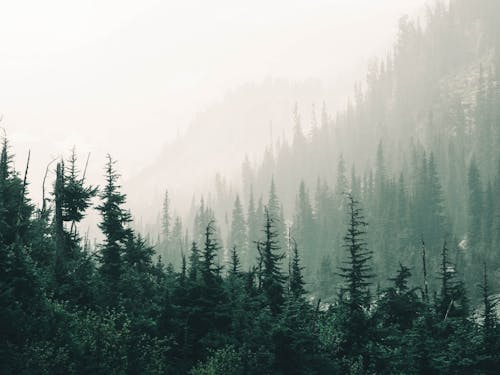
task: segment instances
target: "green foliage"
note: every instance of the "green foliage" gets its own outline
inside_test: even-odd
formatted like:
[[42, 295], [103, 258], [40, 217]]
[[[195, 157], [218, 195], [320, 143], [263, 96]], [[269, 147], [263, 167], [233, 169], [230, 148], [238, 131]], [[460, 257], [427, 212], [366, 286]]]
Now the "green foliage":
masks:
[[[322, 107], [320, 124], [314, 119], [310, 136], [304, 134], [297, 104], [294, 109], [294, 140], [266, 150], [263, 166], [255, 171], [246, 160], [242, 201], [233, 190], [213, 208], [202, 198], [199, 207], [193, 207], [194, 228], [190, 236], [180, 217], [174, 216], [169, 194], [165, 193], [157, 248], [131, 228], [133, 224], [112, 158], [108, 158], [104, 185], [98, 196], [103, 242], [94, 247], [77, 230], [98, 192], [77, 168], [76, 153], [56, 166], [53, 200], [45, 197], [39, 210], [28, 199], [28, 182], [14, 169], [7, 139], [3, 139], [0, 156], [0, 374], [388, 374], [495, 374], [500, 366], [500, 341], [495, 286], [489, 283], [485, 265], [482, 280], [479, 270], [484, 262], [495, 276], [500, 266], [497, 250], [500, 236], [500, 164], [494, 165], [500, 143], [499, 121], [498, 64], [498, 5], [493, 0], [452, 0], [449, 8], [439, 5], [430, 9], [426, 29], [406, 18], [401, 19], [394, 55], [369, 68], [365, 93], [357, 86], [353, 103], [333, 118]], [[459, 90], [447, 77], [459, 77], [464, 67], [474, 75]], [[287, 218], [291, 220], [289, 228], [297, 242], [286, 247]], [[422, 276], [420, 244], [424, 240], [426, 254]], [[289, 250], [288, 279], [281, 263]], [[261, 198], [269, 191], [266, 210]], [[219, 228], [213, 221], [226, 215]], [[221, 233], [229, 239], [225, 249]], [[481, 281], [480, 293], [472, 286]], [[440, 249], [443, 238], [452, 239]], [[315, 186], [314, 198], [307, 188]], [[183, 255], [191, 242], [190, 255]], [[354, 197], [363, 201], [363, 211]], [[342, 224], [347, 215], [347, 232]]]
[[233, 347], [229, 346], [218, 350], [213, 353], [204, 364], [201, 364], [194, 368], [190, 373], [192, 375], [216, 375], [220, 374], [239, 375], [244, 373], [241, 364], [241, 356]]
[[275, 228], [275, 223], [270, 213], [266, 208], [264, 234], [264, 239], [257, 244], [259, 253], [259, 285], [267, 299], [267, 303], [272, 313], [276, 315], [280, 312], [284, 299], [284, 287], [285, 277], [282, 273], [281, 268], [281, 261], [285, 258], [285, 253], [280, 253], [281, 249], [277, 238], [279, 237]]

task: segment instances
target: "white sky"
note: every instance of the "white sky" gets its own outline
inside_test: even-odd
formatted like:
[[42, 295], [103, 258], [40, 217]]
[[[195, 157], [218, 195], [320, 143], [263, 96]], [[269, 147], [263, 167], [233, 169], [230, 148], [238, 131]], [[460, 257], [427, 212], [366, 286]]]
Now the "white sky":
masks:
[[362, 72], [369, 58], [385, 53], [395, 37], [399, 17], [406, 13], [412, 14], [424, 4], [426, 0], [278, 0], [228, 1], [84, 0], [0, 0], [0, 113], [5, 116], [1, 125], [6, 129], [18, 155], [26, 155], [28, 147], [32, 149], [35, 169], [39, 171], [51, 156], [67, 150], [74, 145], [84, 152], [92, 149], [100, 168], [107, 150], [120, 160], [120, 167], [125, 175], [132, 173], [156, 154], [162, 145], [173, 138], [179, 130], [185, 128], [194, 114], [236, 85], [269, 77], [283, 77], [293, 79], [320, 78], [333, 85], [339, 77]]

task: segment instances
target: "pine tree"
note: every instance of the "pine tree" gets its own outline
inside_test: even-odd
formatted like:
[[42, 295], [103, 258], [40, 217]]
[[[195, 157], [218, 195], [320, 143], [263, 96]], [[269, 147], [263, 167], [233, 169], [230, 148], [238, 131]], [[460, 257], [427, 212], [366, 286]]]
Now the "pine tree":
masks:
[[277, 194], [274, 178], [272, 178], [268, 201], [267, 208], [269, 215], [273, 222], [274, 227], [276, 232], [276, 240], [278, 245], [282, 250], [285, 246], [285, 237], [286, 231], [283, 213], [283, 208]]
[[162, 241], [164, 242], [166, 249], [168, 246], [168, 244], [170, 240], [170, 235], [172, 230], [171, 225], [172, 219], [170, 209], [170, 200], [168, 190], [166, 190], [165, 193], [163, 202], [162, 215]]
[[168, 261], [175, 265], [176, 267], [180, 266], [181, 260], [181, 253], [187, 248], [189, 243], [185, 240], [183, 232], [183, 226], [182, 219], [178, 216], [176, 216], [173, 225], [170, 232], [169, 237], [167, 252]]
[[325, 254], [322, 258], [319, 268], [317, 278], [317, 291], [321, 300], [327, 302], [331, 301], [335, 294], [335, 275], [334, 268], [330, 256]]
[[[415, 288], [410, 290], [408, 283], [411, 276], [411, 272], [409, 268], [400, 264], [400, 268], [397, 273], [396, 277], [388, 279], [394, 284], [385, 291], [377, 304], [377, 317], [383, 321], [383, 325], [387, 327], [394, 327], [402, 331], [410, 329], [422, 306], [415, 292]], [[401, 335], [401, 333], [396, 334]]]
[[231, 258], [229, 266], [229, 275], [233, 277], [239, 276], [240, 274], [240, 267], [241, 267], [239, 258], [236, 246], [234, 246], [231, 251]]
[[200, 260], [199, 250], [197, 246], [196, 242], [193, 242], [191, 248], [191, 253], [189, 259], [189, 280], [193, 282], [197, 281], [199, 276]]
[[480, 175], [475, 159], [472, 159], [469, 168], [468, 174], [469, 202], [469, 220], [468, 243], [473, 250], [478, 245], [479, 245], [482, 239], [483, 199], [483, 194]]
[[60, 299], [67, 300], [77, 303], [90, 303], [92, 291], [92, 279], [94, 268], [89, 254], [82, 249], [81, 239], [78, 233], [77, 226], [85, 216], [87, 210], [91, 205], [91, 201], [97, 194], [97, 188], [85, 184], [85, 170], [81, 178], [76, 165], [77, 160], [74, 148], [69, 161], [69, 168], [65, 168], [65, 164], [62, 160], [56, 167], [56, 180], [54, 186], [54, 234], [56, 250], [55, 268], [54, 272], [56, 284], [55, 296]]
[[293, 227], [294, 236], [299, 245], [306, 252], [308, 261], [307, 261], [306, 265], [311, 268], [318, 263], [319, 258], [317, 253], [316, 228], [316, 222], [309, 196], [309, 192], [307, 190], [304, 182], [302, 181], [300, 185], [299, 192], [296, 203], [295, 216]]
[[344, 292], [345, 302], [351, 311], [358, 311], [367, 308], [369, 303], [369, 287], [371, 284], [370, 280], [373, 276], [370, 262], [372, 258], [372, 252], [367, 249], [364, 237], [366, 233], [364, 228], [368, 225], [364, 219], [362, 210], [359, 206], [359, 202], [355, 200], [352, 195], [347, 194], [347, 202], [349, 213], [349, 220], [347, 232], [344, 238], [344, 246], [348, 253], [348, 260], [344, 262], [346, 266], [340, 268], [341, 272], [340, 275], [344, 280], [345, 285]]
[[423, 207], [428, 207], [427, 215], [429, 215], [426, 222], [427, 224], [425, 233], [428, 233], [429, 241], [435, 244], [445, 235], [447, 234], [448, 228], [447, 220], [444, 209], [444, 201], [442, 188], [438, 174], [437, 169], [433, 153], [432, 152], [429, 158], [427, 170], [428, 174], [427, 179], [427, 189], [428, 205]]
[[258, 215], [256, 206], [255, 205], [253, 189], [251, 186], [250, 191], [250, 196], [249, 200], [246, 220], [248, 225], [247, 226], [248, 231], [247, 234], [247, 258], [243, 260], [245, 264], [249, 265], [253, 263], [253, 257], [250, 253], [250, 244], [252, 244], [258, 240], [260, 228], [259, 221], [262, 220]]
[[376, 199], [380, 200], [382, 199], [382, 195], [384, 191], [386, 180], [386, 170], [384, 154], [382, 141], [380, 141], [377, 148], [376, 160], [375, 169], [375, 189]]
[[123, 270], [123, 255], [127, 241], [129, 241], [132, 235], [132, 231], [129, 227], [131, 220], [131, 215], [123, 206], [126, 201], [126, 196], [120, 192], [120, 186], [117, 184], [119, 176], [114, 167], [115, 162], [108, 154], [108, 161], [106, 167], [106, 184], [100, 195], [101, 203], [97, 208], [102, 217], [99, 227], [103, 233], [105, 238], [103, 243], [100, 248], [100, 262], [101, 266], [99, 270], [105, 285], [108, 295], [106, 300], [112, 304], [116, 303], [119, 292], [119, 285]]
[[275, 228], [275, 223], [266, 207], [265, 213], [264, 240], [260, 241], [258, 245], [261, 267], [259, 277], [261, 281], [261, 287], [263, 292], [266, 297], [268, 305], [273, 315], [277, 314], [281, 311], [281, 307], [284, 301], [284, 286], [285, 278], [282, 273], [281, 268], [281, 262], [285, 256], [277, 240], [278, 235]]
[[486, 263], [483, 263], [483, 284], [481, 285], [483, 304], [484, 311], [483, 312], [483, 319], [482, 330], [484, 343], [486, 348], [492, 348], [499, 345], [498, 318], [496, 314], [496, 310], [497, 302], [491, 294], [488, 279]]
[[64, 178], [62, 204], [62, 220], [71, 224], [70, 235], [75, 236], [76, 234], [76, 229], [75, 225], [83, 219], [87, 210], [91, 205], [91, 199], [97, 195], [97, 188], [93, 186], [85, 184], [85, 175], [86, 171], [84, 170], [81, 177], [76, 165], [77, 160], [75, 148], [72, 150], [69, 162], [69, 167], [66, 172], [62, 165], [62, 173], [67, 172]]
[[248, 259], [247, 251], [248, 247], [247, 232], [247, 226], [245, 220], [243, 209], [238, 195], [235, 200], [232, 216], [232, 218], [228, 246], [231, 249], [238, 246], [242, 259]]
[[306, 294], [305, 287], [304, 289], [305, 283], [302, 274], [303, 268], [300, 264], [300, 260], [299, 256], [297, 243], [293, 240], [293, 257], [291, 263], [289, 279], [289, 284], [291, 295], [296, 299], [300, 298]]
[[342, 341], [340, 342], [341, 354], [347, 358], [348, 362], [359, 368], [361, 372], [366, 372], [373, 361], [373, 354], [370, 349], [370, 341], [374, 332], [369, 320], [368, 311], [370, 303], [370, 293], [369, 288], [371, 284], [370, 279], [374, 277], [371, 266], [372, 253], [367, 248], [364, 237], [367, 224], [364, 219], [362, 210], [357, 202], [351, 194], [347, 194], [347, 208], [349, 212], [349, 220], [346, 234], [344, 238], [344, 247], [348, 254], [348, 260], [344, 262], [345, 266], [340, 268], [340, 275], [344, 282], [344, 286], [341, 290], [339, 306], [337, 313], [340, 327], [343, 333]]
[[493, 246], [494, 230], [495, 200], [493, 184], [490, 182], [488, 182], [486, 190], [483, 196], [484, 200], [483, 208], [484, 206], [482, 232], [483, 243], [485, 250], [485, 256], [489, 259], [494, 259], [492, 248]]
[[459, 317], [466, 317], [468, 313], [468, 303], [463, 283], [462, 281], [457, 279], [457, 272], [454, 264], [449, 261], [448, 247], [446, 241], [444, 241], [441, 252], [441, 261], [439, 278], [441, 281], [441, 289], [436, 304], [438, 315], [443, 319]]
[[201, 274], [204, 281], [206, 285], [213, 285], [216, 281], [219, 276], [220, 272], [220, 266], [216, 265], [216, 260], [219, 250], [219, 246], [215, 238], [216, 229], [214, 221], [210, 221], [206, 228], [205, 232], [205, 236], [204, 247], [202, 253], [202, 257], [200, 265]]
[[343, 196], [348, 193], [348, 183], [346, 175], [346, 168], [344, 159], [341, 153], [337, 166], [337, 177], [335, 187], [335, 196], [337, 202], [343, 202]]
[[12, 167], [12, 161], [13, 157], [9, 152], [9, 143], [5, 136], [2, 141], [2, 147], [0, 155], [0, 241], [7, 246], [12, 244], [17, 241], [22, 240], [29, 227], [29, 219], [33, 212], [33, 207], [29, 202], [27, 195], [26, 186]]

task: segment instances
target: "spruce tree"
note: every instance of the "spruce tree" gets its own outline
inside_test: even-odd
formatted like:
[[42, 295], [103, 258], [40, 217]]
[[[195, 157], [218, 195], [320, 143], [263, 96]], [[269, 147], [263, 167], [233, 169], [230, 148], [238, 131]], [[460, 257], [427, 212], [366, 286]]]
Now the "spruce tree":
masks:
[[283, 208], [281, 203], [278, 197], [275, 182], [273, 177], [271, 182], [271, 186], [269, 192], [269, 197], [267, 207], [268, 213], [273, 223], [275, 229], [276, 239], [278, 245], [282, 250], [285, 246], [285, 239], [286, 231], [283, 212]]
[[257, 244], [258, 246], [261, 266], [259, 278], [261, 281], [261, 287], [263, 292], [266, 297], [268, 305], [273, 315], [278, 314], [281, 310], [282, 305], [284, 301], [284, 286], [285, 278], [282, 273], [281, 268], [281, 262], [285, 256], [277, 240], [278, 235], [275, 227], [275, 223], [268, 209], [266, 207], [265, 214], [264, 239]]
[[81, 239], [78, 233], [77, 226], [85, 216], [87, 210], [91, 205], [91, 200], [97, 195], [97, 188], [85, 183], [85, 170], [81, 177], [76, 165], [77, 160], [75, 148], [73, 149], [69, 161], [69, 167], [65, 167], [64, 160], [57, 164], [56, 171], [56, 180], [54, 186], [54, 219], [53, 226], [56, 249], [55, 270], [54, 270], [56, 285], [55, 294], [57, 298], [75, 303], [90, 303], [93, 298], [93, 284], [92, 279], [94, 267], [89, 253], [82, 248]]
[[491, 349], [500, 345], [498, 328], [498, 319], [496, 311], [497, 301], [494, 296], [492, 296], [489, 284], [486, 263], [483, 263], [483, 282], [480, 287], [482, 292], [483, 311], [482, 316], [483, 320], [482, 325], [482, 333], [485, 347]]
[[500, 361], [500, 356], [499, 352], [500, 346], [500, 332], [498, 324], [497, 307], [497, 299], [492, 294], [489, 285], [486, 262], [483, 265], [483, 282], [480, 286], [482, 293], [483, 306], [481, 332], [481, 367], [485, 374], [495, 374], [498, 370], [498, 365]]
[[368, 311], [370, 303], [370, 293], [369, 288], [373, 277], [371, 265], [372, 253], [367, 247], [365, 239], [365, 228], [367, 224], [364, 219], [362, 210], [358, 202], [351, 194], [347, 194], [347, 207], [349, 214], [348, 219], [347, 232], [344, 238], [344, 247], [347, 252], [347, 260], [344, 267], [340, 267], [340, 276], [344, 282], [344, 286], [341, 290], [338, 313], [339, 324], [343, 333], [343, 338], [340, 344], [342, 354], [350, 365], [360, 366], [362, 371], [368, 371], [374, 353], [370, 351], [370, 341], [374, 333], [369, 318]]
[[241, 202], [238, 195], [236, 197], [232, 214], [232, 218], [230, 231], [228, 245], [229, 249], [233, 249], [234, 247], [238, 247], [242, 259], [248, 259], [247, 251], [248, 247], [247, 232], [247, 226], [245, 220], [243, 209]]
[[210, 221], [206, 228], [205, 232], [205, 236], [204, 247], [202, 253], [202, 257], [200, 265], [201, 275], [206, 285], [213, 285], [216, 281], [219, 276], [220, 272], [220, 266], [217, 265], [217, 260], [218, 252], [220, 248], [215, 238], [216, 229], [214, 221]]
[[468, 313], [468, 303], [463, 282], [457, 278], [457, 271], [455, 266], [449, 259], [449, 251], [446, 240], [444, 241], [441, 252], [441, 260], [439, 278], [441, 282], [441, 288], [436, 303], [437, 312], [441, 319], [460, 317], [465, 318]]
[[236, 277], [240, 275], [240, 271], [241, 266], [239, 257], [236, 246], [234, 246], [231, 251], [231, 257], [229, 267], [229, 276], [234, 277]]
[[191, 251], [189, 258], [189, 280], [193, 282], [197, 281], [199, 276], [200, 262], [200, 257], [199, 250], [197, 246], [196, 242], [192, 242]]
[[290, 273], [289, 278], [289, 282], [290, 292], [294, 299], [298, 299], [302, 297], [306, 294], [305, 287], [304, 289], [305, 283], [302, 274], [303, 268], [300, 264], [300, 260], [299, 256], [298, 247], [296, 241], [293, 241], [293, 257], [291, 261]]
[[170, 235], [172, 231], [172, 222], [169, 193], [167, 189], [164, 195], [161, 221], [162, 219], [162, 240], [164, 244], [165, 249], [167, 250], [169, 245], [170, 239]]
[[348, 260], [344, 262], [346, 266], [340, 268], [341, 272], [340, 275], [343, 279], [345, 285], [343, 289], [344, 303], [346, 303], [351, 311], [359, 311], [367, 308], [369, 304], [369, 287], [371, 284], [370, 279], [373, 279], [372, 268], [370, 262], [372, 258], [372, 252], [367, 249], [367, 245], [365, 239], [366, 230], [364, 229], [367, 225], [362, 210], [359, 206], [359, 202], [351, 195], [347, 193], [347, 204], [349, 212], [349, 219], [347, 232], [344, 238], [344, 247], [347, 251], [348, 255]]
[[299, 192], [296, 203], [295, 215], [293, 227], [293, 231], [295, 238], [299, 245], [304, 250], [307, 255], [307, 267], [312, 268], [314, 264], [318, 263], [316, 235], [316, 222], [313, 211], [308, 192], [305, 185], [304, 181], [301, 181]]
[[62, 220], [71, 224], [70, 231], [70, 235], [75, 236], [76, 234], [76, 226], [85, 216], [87, 210], [91, 205], [91, 199], [97, 195], [97, 188], [91, 185], [85, 185], [85, 175], [86, 171], [84, 169], [82, 177], [76, 165], [77, 161], [75, 148], [73, 149], [69, 161], [69, 168], [65, 171], [63, 166], [62, 173], [67, 173], [64, 177], [62, 204]]
[[108, 154], [108, 160], [106, 166], [105, 172], [106, 183], [100, 195], [101, 203], [97, 208], [101, 215], [102, 219], [99, 226], [104, 236], [104, 241], [100, 248], [100, 266], [99, 270], [109, 299], [105, 299], [112, 304], [116, 303], [119, 293], [119, 285], [123, 271], [123, 255], [127, 241], [129, 241], [132, 235], [132, 231], [129, 226], [132, 220], [130, 214], [123, 206], [126, 201], [126, 196], [120, 192], [120, 187], [118, 184], [119, 175], [114, 168], [115, 162]]
[[476, 250], [482, 239], [483, 201], [483, 194], [480, 175], [475, 159], [472, 159], [468, 172], [468, 177], [469, 199], [468, 198], [469, 217], [468, 243], [471, 249], [476, 249]]

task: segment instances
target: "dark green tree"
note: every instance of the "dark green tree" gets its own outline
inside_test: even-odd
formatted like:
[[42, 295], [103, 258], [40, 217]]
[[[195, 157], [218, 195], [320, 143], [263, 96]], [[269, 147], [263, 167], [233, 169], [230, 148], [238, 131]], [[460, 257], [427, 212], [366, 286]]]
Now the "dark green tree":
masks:
[[372, 253], [367, 247], [365, 238], [367, 222], [364, 219], [362, 210], [359, 206], [359, 202], [351, 195], [347, 193], [347, 205], [349, 212], [349, 219], [347, 233], [344, 238], [344, 246], [348, 254], [348, 259], [344, 262], [346, 266], [340, 268], [340, 275], [344, 281], [343, 296], [343, 301], [349, 308], [353, 312], [359, 311], [368, 308], [370, 301], [369, 287], [374, 276], [370, 262], [372, 258]]
[[280, 312], [284, 299], [284, 287], [285, 277], [282, 273], [281, 266], [281, 262], [285, 256], [277, 240], [278, 235], [276, 230], [275, 223], [268, 209], [266, 207], [265, 214], [264, 239], [257, 244], [261, 266], [259, 277], [262, 291], [266, 297], [266, 300], [271, 312], [275, 315]]
[[305, 284], [303, 277], [302, 272], [304, 268], [300, 264], [300, 260], [297, 243], [293, 240], [293, 256], [291, 262], [289, 280], [289, 284], [290, 292], [294, 299], [298, 299], [302, 297], [306, 294]]
[[126, 245], [133, 235], [133, 233], [129, 226], [132, 220], [129, 212], [123, 207], [126, 201], [126, 196], [120, 192], [120, 187], [118, 184], [119, 175], [114, 168], [115, 162], [108, 154], [108, 160], [105, 173], [106, 183], [100, 195], [101, 203], [97, 208], [101, 215], [102, 219], [99, 226], [104, 236], [104, 242], [100, 247], [100, 266], [99, 271], [104, 283], [106, 296], [104, 300], [112, 305], [117, 303], [117, 300], [120, 293], [119, 286], [123, 271], [123, 257]]

